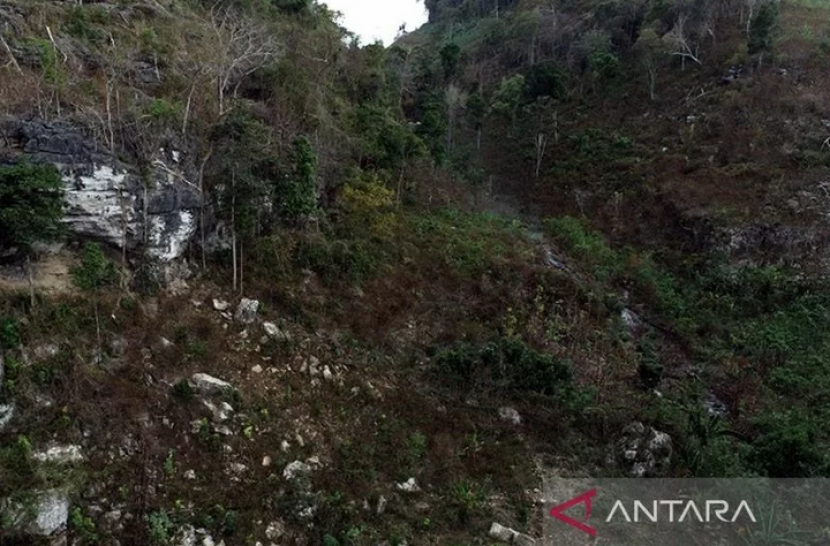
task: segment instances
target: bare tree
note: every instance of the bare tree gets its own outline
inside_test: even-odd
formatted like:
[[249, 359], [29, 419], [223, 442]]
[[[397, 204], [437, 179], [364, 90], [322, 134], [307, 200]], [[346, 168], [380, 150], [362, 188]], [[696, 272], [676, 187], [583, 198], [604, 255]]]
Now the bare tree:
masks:
[[245, 18], [229, 8], [219, 9], [215, 8], [211, 10], [210, 22], [211, 28], [215, 36], [213, 60], [209, 68], [211, 74], [215, 79], [216, 89], [220, 116], [224, 114], [226, 93], [231, 89], [235, 96], [242, 79], [264, 66], [280, 53], [281, 48], [271, 35], [266, 27], [249, 18]]
[[671, 48], [672, 56], [680, 56], [683, 69], [685, 69], [686, 59], [690, 59], [699, 65], [702, 64], [699, 56], [698, 45], [692, 40], [691, 33], [687, 27], [688, 23], [688, 16], [685, 14], [680, 14], [670, 32], [665, 35], [665, 38]]

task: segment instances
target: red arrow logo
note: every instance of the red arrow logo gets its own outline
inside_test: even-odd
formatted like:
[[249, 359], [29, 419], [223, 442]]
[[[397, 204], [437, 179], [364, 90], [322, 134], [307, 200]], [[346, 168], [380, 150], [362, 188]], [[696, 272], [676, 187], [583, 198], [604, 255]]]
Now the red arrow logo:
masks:
[[[597, 531], [593, 528], [585, 524], [590, 517], [592, 510], [592, 500], [597, 494], [597, 490], [593, 489], [566, 502], [553, 507], [550, 511], [550, 515], [555, 518], [593, 537], [597, 537]], [[585, 515], [581, 522], [564, 514], [564, 511], [572, 507], [584, 503], [585, 505]]]

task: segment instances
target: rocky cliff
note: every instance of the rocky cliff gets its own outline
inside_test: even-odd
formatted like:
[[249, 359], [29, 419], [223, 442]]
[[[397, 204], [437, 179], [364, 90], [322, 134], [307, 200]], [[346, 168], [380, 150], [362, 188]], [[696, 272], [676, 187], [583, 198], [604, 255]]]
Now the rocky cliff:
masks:
[[139, 173], [134, 167], [125, 164], [87, 135], [81, 127], [62, 121], [8, 119], [0, 123], [0, 162], [7, 163], [23, 159], [54, 164], [60, 171], [65, 184], [66, 198], [66, 215], [64, 221], [69, 231], [76, 236], [97, 240], [118, 248], [126, 248], [161, 263], [169, 263], [183, 256], [190, 239], [196, 231], [201, 200], [199, 190], [189, 182], [183, 156], [180, 151], [159, 149], [146, 174]]

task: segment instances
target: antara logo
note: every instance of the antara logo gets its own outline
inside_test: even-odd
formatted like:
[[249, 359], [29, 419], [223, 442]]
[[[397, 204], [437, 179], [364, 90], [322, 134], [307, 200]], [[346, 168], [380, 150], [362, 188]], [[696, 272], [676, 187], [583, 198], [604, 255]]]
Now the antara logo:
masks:
[[[701, 523], [721, 522], [734, 523], [742, 516], [754, 523], [758, 522], [746, 500], [740, 502], [735, 510], [731, 510], [728, 502], [721, 500], [707, 500], [702, 503], [702, 507], [693, 500], [655, 500], [648, 504], [638, 500], [634, 501], [628, 510], [622, 500], [616, 500], [605, 522], [624, 521], [628, 523], [657, 522], [679, 523], [696, 520]], [[550, 511], [551, 516], [593, 537], [597, 537], [597, 530], [586, 523], [592, 514], [592, 502], [598, 493], [596, 488], [553, 507]], [[564, 511], [584, 503], [584, 517], [580, 520], [567, 516]]]

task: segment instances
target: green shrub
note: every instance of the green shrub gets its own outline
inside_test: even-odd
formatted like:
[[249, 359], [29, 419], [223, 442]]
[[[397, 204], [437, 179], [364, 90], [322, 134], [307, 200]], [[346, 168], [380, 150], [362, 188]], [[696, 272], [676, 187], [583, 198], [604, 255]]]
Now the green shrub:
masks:
[[84, 248], [80, 264], [71, 271], [75, 284], [83, 290], [90, 291], [95, 291], [112, 284], [117, 280], [117, 274], [114, 263], [107, 259], [100, 246], [95, 243], [87, 243]]
[[799, 410], [789, 410], [781, 412], [771, 412], [760, 417], [755, 423], [759, 430], [759, 434], [752, 443], [752, 450], [749, 456], [751, 466], [764, 475], [774, 478], [795, 478], [824, 475], [827, 470], [827, 461], [826, 452], [818, 442], [821, 428]]
[[23, 162], [15, 165], [7, 166], [0, 165], [0, 247], [22, 247], [26, 250], [35, 240], [46, 241], [54, 239], [61, 234], [61, 221], [63, 214], [64, 185], [59, 172], [53, 165], [38, 165]]
[[545, 395], [554, 395], [570, 388], [572, 379], [572, 369], [568, 362], [558, 360], [527, 347], [524, 343], [518, 340], [500, 340], [481, 347], [462, 345], [438, 352], [435, 359], [438, 370], [459, 385], [471, 386], [480, 385], [506, 388], [521, 391], [527, 391]]
[[148, 534], [151, 544], [158, 546], [164, 546], [170, 543], [175, 531], [176, 526], [174, 522], [166, 511], [158, 511], [150, 513], [147, 517], [147, 522]]
[[195, 397], [196, 392], [190, 382], [186, 379], [182, 379], [173, 385], [172, 391], [174, 396], [178, 399], [186, 402], [191, 400]]
[[98, 534], [96, 525], [92, 518], [84, 514], [81, 508], [76, 506], [70, 511], [69, 526], [72, 530], [76, 538], [80, 543], [89, 545], [98, 543], [100, 539]]
[[20, 435], [16, 441], [8, 443], [5, 447], [0, 447], [0, 495], [23, 490], [29, 488], [36, 479], [36, 469], [34, 460], [32, 456], [32, 447], [28, 437]]
[[622, 256], [611, 248], [602, 235], [592, 230], [582, 221], [574, 217], [567, 216], [549, 219], [545, 222], [546, 229], [559, 241], [582, 263], [588, 266], [600, 282], [607, 282], [620, 275], [624, 266], [624, 261]]
[[21, 341], [18, 322], [16, 319], [9, 317], [0, 318], [0, 349], [7, 350], [15, 349], [20, 345]]

